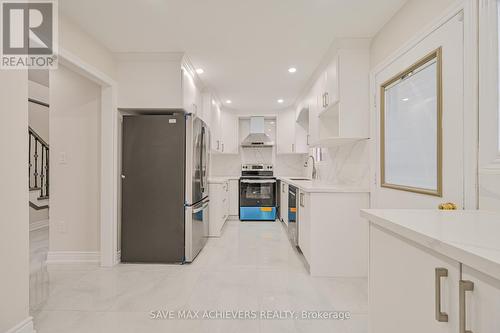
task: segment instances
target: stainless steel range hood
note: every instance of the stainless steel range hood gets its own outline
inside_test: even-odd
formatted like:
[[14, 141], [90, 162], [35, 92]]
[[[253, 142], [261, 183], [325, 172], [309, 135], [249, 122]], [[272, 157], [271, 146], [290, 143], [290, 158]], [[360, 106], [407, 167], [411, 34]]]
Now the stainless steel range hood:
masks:
[[270, 136], [265, 133], [265, 117], [250, 117], [250, 133], [243, 141], [241, 145], [243, 147], [270, 147], [274, 146], [274, 142], [272, 140]]

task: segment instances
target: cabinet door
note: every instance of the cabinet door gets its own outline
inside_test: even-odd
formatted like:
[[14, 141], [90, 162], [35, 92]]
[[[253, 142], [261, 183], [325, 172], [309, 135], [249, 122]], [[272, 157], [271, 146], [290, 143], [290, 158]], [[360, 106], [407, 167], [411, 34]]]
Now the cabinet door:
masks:
[[219, 106], [217, 105], [212, 104], [211, 121], [211, 139], [212, 151], [215, 152], [220, 152], [221, 150], [222, 145], [221, 132], [222, 131], [221, 124], [221, 110]]
[[309, 98], [309, 127], [307, 143], [309, 145], [319, 140], [319, 119], [318, 115], [320, 111], [320, 107], [322, 103], [321, 93], [318, 93], [318, 91], [321, 91], [321, 85], [318, 81], [313, 88], [312, 92]]
[[222, 110], [221, 113], [221, 138], [220, 152], [228, 154], [237, 154], [239, 149], [238, 130], [238, 118], [233, 114], [231, 112]]
[[239, 184], [238, 180], [233, 180], [233, 179], [229, 181], [229, 215], [232, 216], [238, 216], [239, 214]]
[[277, 154], [287, 154], [294, 153], [296, 149], [295, 144], [295, 112], [293, 109], [285, 111], [279, 113], [277, 119]]
[[306, 193], [302, 191], [299, 191], [298, 216], [298, 232], [299, 246], [304, 256], [310, 265], [311, 263], [311, 253], [310, 244], [311, 240], [310, 223], [310, 205], [311, 201], [310, 198], [310, 194]]
[[185, 111], [192, 113], [196, 115], [197, 113], [196, 101], [197, 99], [197, 88], [195, 84], [194, 80], [190, 73], [186, 70], [182, 70], [183, 76], [182, 84], [183, 98], [183, 106]]
[[495, 333], [500, 332], [500, 281], [466, 266], [463, 265], [462, 280], [473, 282], [473, 291], [464, 291], [465, 295], [465, 329], [475, 333], [490, 332]]
[[281, 214], [282, 219], [285, 224], [288, 224], [288, 184], [282, 181], [281, 184], [281, 202], [280, 206]]
[[[428, 332], [439, 333], [458, 332], [458, 299], [459, 263], [423, 248], [417, 245], [411, 244], [395, 235], [378, 228], [372, 224], [370, 228], [369, 292], [370, 306], [370, 321], [371, 333], [417, 333]], [[439, 322], [436, 317], [437, 299], [441, 302], [440, 311], [448, 315], [448, 322]], [[446, 269], [448, 276], [436, 279], [436, 268]], [[442, 290], [436, 298], [437, 286]]]
[[339, 65], [339, 57], [335, 57], [328, 67], [326, 71], [325, 95], [325, 108], [329, 107], [337, 101], [339, 97], [339, 69], [338, 71]]

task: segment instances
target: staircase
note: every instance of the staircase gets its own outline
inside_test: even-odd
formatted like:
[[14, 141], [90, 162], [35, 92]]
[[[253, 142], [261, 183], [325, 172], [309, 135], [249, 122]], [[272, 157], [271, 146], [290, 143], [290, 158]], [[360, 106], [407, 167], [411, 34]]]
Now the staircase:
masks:
[[29, 203], [30, 207], [36, 210], [49, 209], [49, 145], [30, 127], [28, 128], [29, 142], [29, 158], [28, 162], [29, 184]]

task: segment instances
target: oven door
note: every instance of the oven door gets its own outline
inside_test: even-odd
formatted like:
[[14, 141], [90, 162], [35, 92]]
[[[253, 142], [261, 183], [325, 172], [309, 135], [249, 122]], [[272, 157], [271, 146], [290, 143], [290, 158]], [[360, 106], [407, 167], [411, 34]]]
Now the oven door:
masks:
[[276, 179], [248, 179], [242, 178], [240, 181], [240, 221], [276, 221], [276, 199], [275, 195], [276, 183]]
[[275, 193], [276, 185], [276, 179], [240, 179], [240, 207], [275, 207], [276, 205]]

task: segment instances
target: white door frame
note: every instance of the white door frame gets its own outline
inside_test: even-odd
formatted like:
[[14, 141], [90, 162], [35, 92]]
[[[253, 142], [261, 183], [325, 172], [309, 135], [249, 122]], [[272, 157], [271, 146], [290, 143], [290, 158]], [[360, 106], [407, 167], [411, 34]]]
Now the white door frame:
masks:
[[117, 181], [117, 174], [118, 170], [117, 157], [117, 83], [110, 77], [95, 67], [84, 61], [75, 55], [61, 47], [59, 51], [59, 63], [80, 74], [99, 85], [101, 88], [101, 146], [100, 187], [100, 262], [101, 266], [108, 267], [114, 266], [118, 261], [117, 251], [118, 237], [117, 208], [118, 210]]
[[[373, 115], [377, 115], [378, 109], [376, 76], [392, 63], [412, 49], [456, 15], [463, 11], [464, 19], [464, 65], [464, 110], [468, 110], [464, 114], [464, 199], [463, 208], [468, 209], [478, 209], [478, 118], [479, 92], [478, 75], [479, 71], [478, 62], [478, 0], [460, 0], [447, 9], [442, 16], [433, 22], [412, 38], [390, 56], [374, 68], [370, 73], [370, 95], [372, 99], [371, 108], [371, 137], [377, 137], [378, 130], [378, 123]], [[372, 140], [371, 149], [371, 165], [375, 168], [371, 172], [370, 183], [371, 193], [375, 193], [379, 185], [379, 178], [377, 154], [378, 140]], [[371, 194], [371, 205], [374, 206], [376, 198]]]

